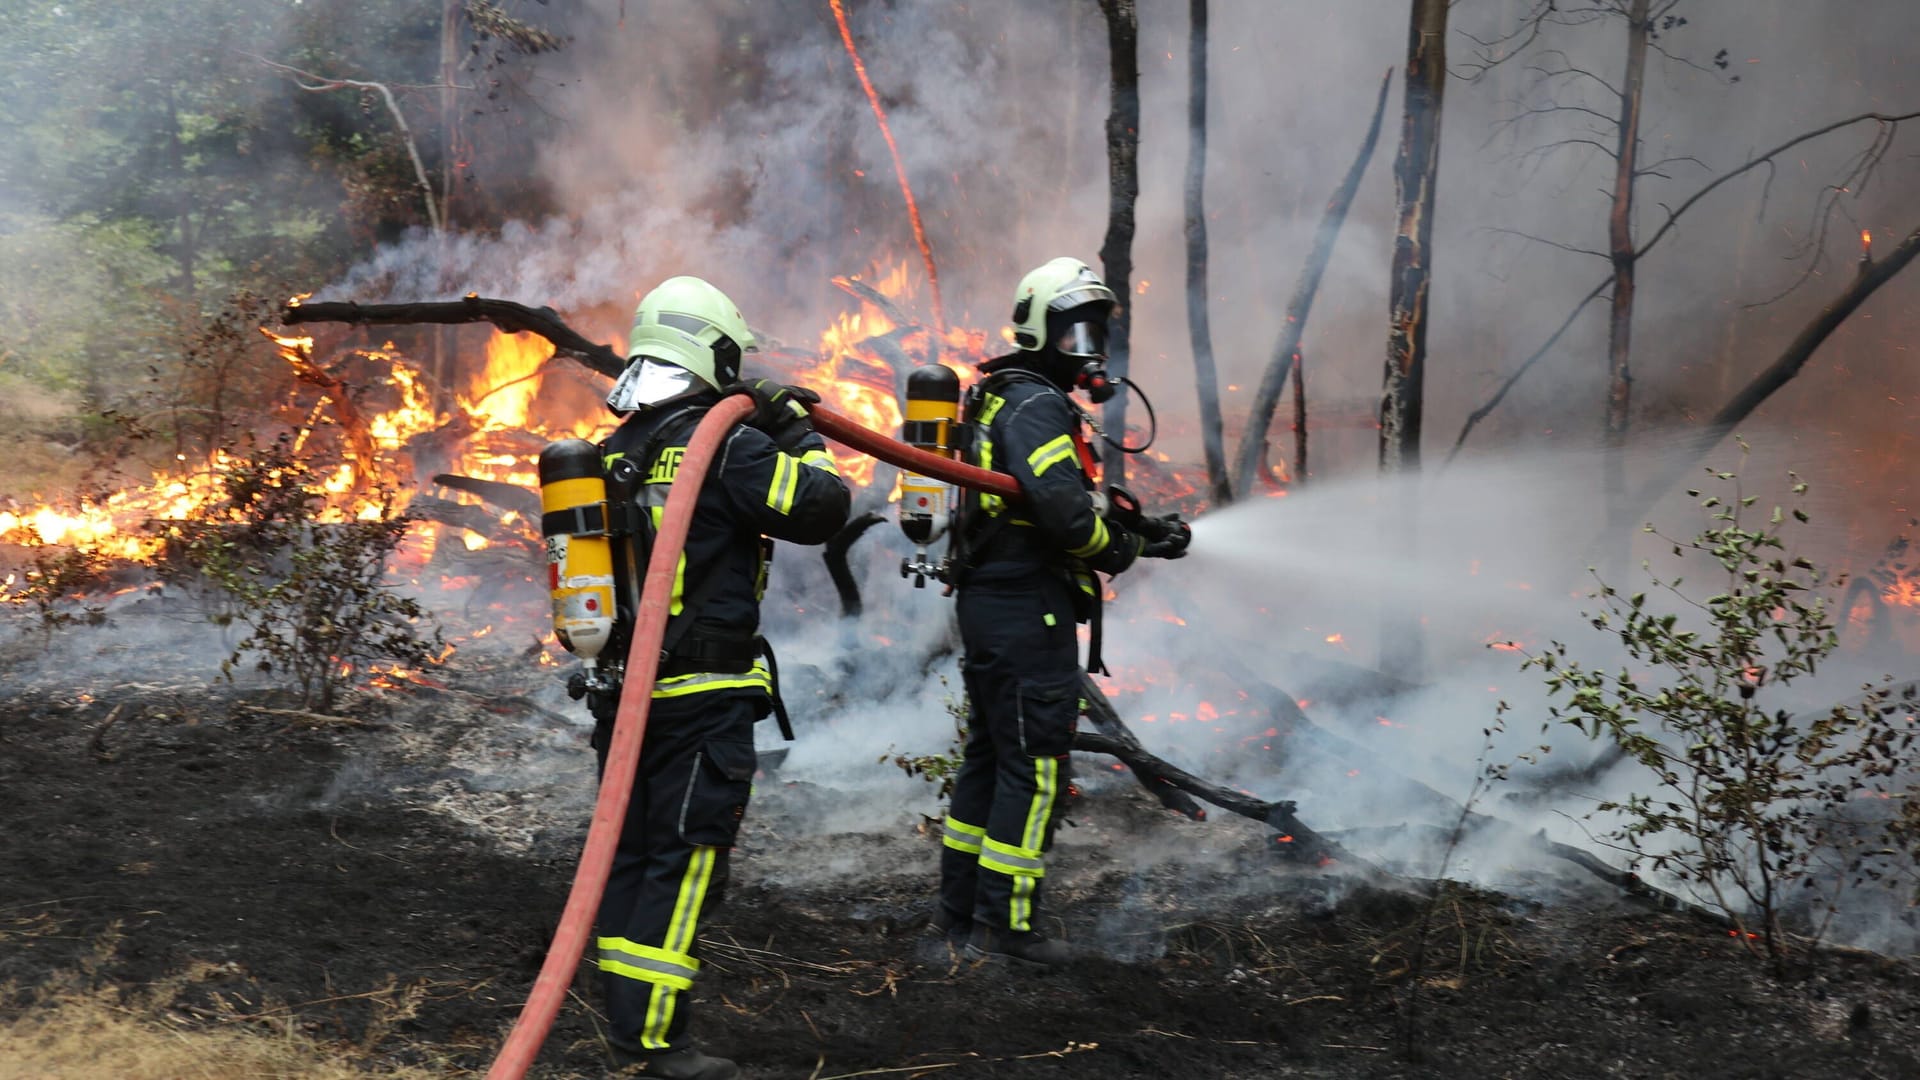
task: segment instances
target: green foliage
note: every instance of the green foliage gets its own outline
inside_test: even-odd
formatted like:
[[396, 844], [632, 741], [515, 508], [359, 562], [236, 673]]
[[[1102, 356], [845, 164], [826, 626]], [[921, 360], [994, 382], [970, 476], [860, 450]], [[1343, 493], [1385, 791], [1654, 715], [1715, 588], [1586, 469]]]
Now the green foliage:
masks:
[[[1563, 704], [1550, 710], [1555, 719], [1617, 745], [1644, 769], [1649, 787], [1597, 808], [1623, 821], [1603, 837], [1644, 865], [1672, 875], [1710, 898], [1749, 942], [1761, 939], [1778, 972], [1785, 950], [1783, 913], [1817, 896], [1830, 915], [1836, 890], [1877, 874], [1879, 827], [1854, 813], [1861, 792], [1886, 793], [1890, 781], [1911, 774], [1916, 728], [1886, 684], [1864, 686], [1860, 698], [1811, 716], [1762, 707], [1761, 691], [1811, 675], [1839, 646], [1819, 567], [1787, 551], [1785, 523], [1809, 521], [1803, 509], [1774, 507], [1758, 523], [1757, 496], [1742, 495], [1734, 472], [1712, 473], [1732, 493], [1724, 497], [1691, 492], [1711, 515], [1710, 524], [1689, 541], [1668, 540], [1674, 555], [1706, 560], [1716, 588], [1683, 590], [1683, 579], [1649, 576], [1656, 597], [1664, 596], [1674, 609], [1665, 611], [1643, 591], [1624, 596], [1603, 581], [1595, 595], [1606, 609], [1589, 617], [1593, 626], [1616, 637], [1631, 662], [1614, 672], [1584, 665], [1559, 642], [1524, 665], [1539, 669]], [[1808, 488], [1789, 474], [1796, 499]]]
[[925, 754], [896, 753], [882, 756], [881, 761], [890, 761], [910, 776], [917, 776], [937, 785], [937, 797], [943, 800], [950, 796], [963, 759], [963, 749], [968, 733], [969, 705], [964, 696], [956, 699], [950, 697], [945, 708], [955, 724], [954, 740], [945, 751]]
[[318, 520], [323, 499], [311, 466], [295, 453], [291, 437], [236, 460], [223, 478], [226, 498], [216, 521], [166, 524], [165, 574], [177, 584], [193, 582], [225, 601], [214, 615], [215, 622], [239, 622], [249, 630], [222, 666], [228, 677], [245, 656], [253, 654], [257, 670], [285, 672], [301, 691], [304, 709], [331, 710], [340, 687], [369, 664], [384, 661], [411, 667], [429, 663], [443, 646], [438, 629], [428, 629], [424, 607], [385, 584], [387, 563], [406, 532], [407, 518], [384, 513], [379, 518], [336, 523]]

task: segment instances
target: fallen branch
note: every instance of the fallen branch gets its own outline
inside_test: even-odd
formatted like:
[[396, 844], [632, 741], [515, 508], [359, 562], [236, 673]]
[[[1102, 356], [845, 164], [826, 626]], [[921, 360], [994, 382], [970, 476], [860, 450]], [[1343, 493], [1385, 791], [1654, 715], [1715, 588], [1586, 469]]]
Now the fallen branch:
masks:
[[[1136, 737], [1091, 678], [1083, 673], [1081, 679], [1087, 705], [1087, 716], [1101, 735], [1115, 739], [1144, 753]], [[1204, 821], [1207, 813], [1187, 793], [1160, 774], [1145, 772], [1129, 766], [1141, 784], [1160, 801], [1163, 807], [1196, 821]]]
[[336, 322], [354, 325], [392, 325], [420, 323], [446, 325], [487, 322], [509, 333], [532, 332], [554, 344], [557, 354], [567, 356], [610, 378], [617, 378], [626, 368], [626, 359], [609, 346], [590, 341], [566, 324], [552, 308], [532, 308], [518, 303], [470, 294], [456, 301], [384, 304], [362, 304], [350, 301], [303, 302], [291, 301], [282, 309], [281, 320], [289, 325], [317, 322]]
[[541, 510], [541, 500], [537, 494], [520, 485], [454, 474], [443, 473], [431, 477], [434, 484], [475, 495], [488, 504], [506, 511], [517, 513], [528, 520], [537, 520]]
[[1390, 67], [1382, 83], [1373, 116], [1360, 148], [1343, 181], [1327, 204], [1311, 251], [1286, 312], [1282, 330], [1254, 398], [1234, 469], [1234, 486], [1244, 494], [1251, 492], [1255, 473], [1265, 456], [1272, 418], [1298, 352], [1305, 326], [1334, 246], [1366, 168], [1374, 152], [1382, 122], [1392, 71]]

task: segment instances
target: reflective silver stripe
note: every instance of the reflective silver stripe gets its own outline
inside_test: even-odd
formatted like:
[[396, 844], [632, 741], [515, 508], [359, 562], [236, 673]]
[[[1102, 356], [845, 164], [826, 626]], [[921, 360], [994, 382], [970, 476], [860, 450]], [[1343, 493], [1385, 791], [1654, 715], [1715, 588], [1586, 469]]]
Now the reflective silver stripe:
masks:
[[699, 964], [690, 958], [685, 962], [678, 962], [652, 950], [644, 953], [603, 945], [597, 956], [599, 969], [619, 976], [681, 990], [689, 989]]
[[985, 840], [980, 859], [980, 866], [1012, 875], [1044, 876], [1045, 869], [1043, 860], [1037, 853], [1030, 855], [1009, 845], [996, 841], [989, 837]]
[[977, 832], [966, 831], [971, 827], [960, 826], [950, 818], [943, 824], [943, 845], [967, 853], [977, 854], [981, 851], [984, 829]]

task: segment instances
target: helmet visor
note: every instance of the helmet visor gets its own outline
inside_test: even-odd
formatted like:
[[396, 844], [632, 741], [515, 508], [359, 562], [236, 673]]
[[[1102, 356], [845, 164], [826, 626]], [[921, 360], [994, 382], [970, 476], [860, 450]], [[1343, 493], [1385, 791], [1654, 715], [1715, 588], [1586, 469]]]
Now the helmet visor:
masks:
[[634, 358], [616, 382], [606, 398], [606, 405], [615, 412], [629, 413], [644, 407], [655, 406], [700, 388], [702, 384], [694, 373], [676, 364], [653, 357], [639, 356]]
[[1079, 321], [1063, 327], [1053, 335], [1053, 343], [1057, 351], [1064, 356], [1088, 359], [1105, 359], [1107, 355], [1107, 330], [1105, 322]]

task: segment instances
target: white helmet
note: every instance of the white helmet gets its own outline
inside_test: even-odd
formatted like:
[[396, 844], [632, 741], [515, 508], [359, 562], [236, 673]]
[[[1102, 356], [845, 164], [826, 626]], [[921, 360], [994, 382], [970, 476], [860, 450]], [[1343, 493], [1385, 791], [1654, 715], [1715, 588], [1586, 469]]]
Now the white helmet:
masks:
[[[1084, 358], [1104, 358], [1106, 323], [1118, 301], [1114, 293], [1093, 269], [1079, 259], [1059, 256], [1026, 274], [1017, 287], [1012, 317], [1015, 346], [1022, 351], [1039, 351], [1051, 341], [1063, 355]], [[1062, 319], [1069, 311], [1086, 318]]]
[[722, 292], [706, 280], [690, 276], [678, 276], [668, 279], [642, 298], [635, 311], [629, 342], [629, 364], [606, 398], [609, 409], [627, 413], [706, 388], [719, 389], [738, 380], [742, 352], [756, 350], [756, 342], [737, 306]]

